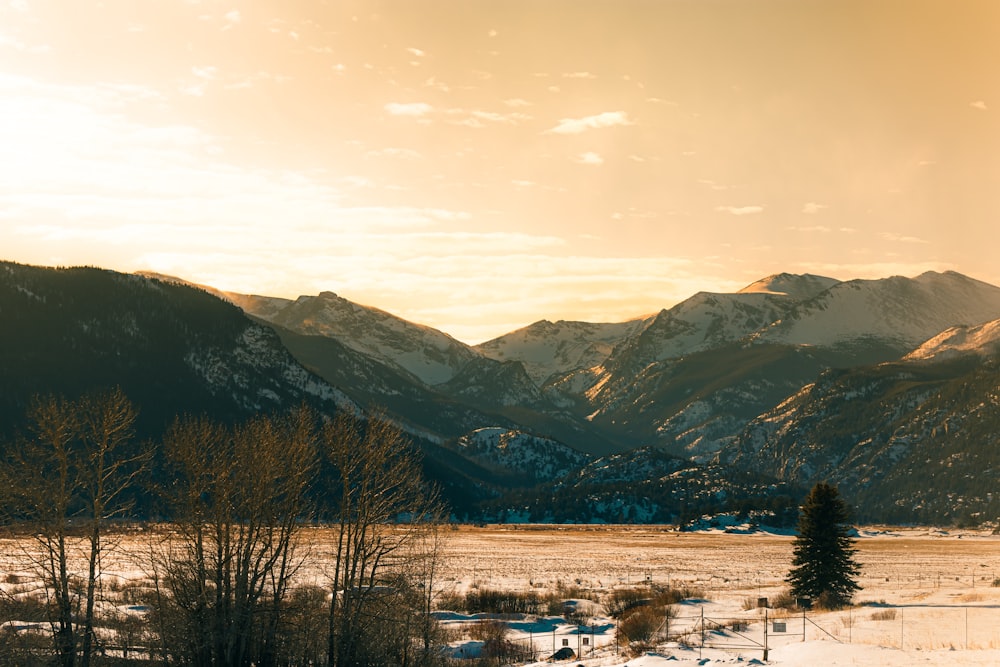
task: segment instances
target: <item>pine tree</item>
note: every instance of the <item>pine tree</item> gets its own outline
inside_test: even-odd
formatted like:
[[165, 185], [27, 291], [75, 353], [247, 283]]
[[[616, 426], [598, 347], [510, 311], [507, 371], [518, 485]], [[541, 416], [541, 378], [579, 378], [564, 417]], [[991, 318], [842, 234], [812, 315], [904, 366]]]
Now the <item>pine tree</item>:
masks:
[[802, 506], [794, 548], [793, 566], [786, 579], [794, 596], [809, 598], [828, 608], [835, 608], [849, 604], [855, 591], [861, 589], [856, 580], [861, 566], [853, 559], [856, 551], [847, 531], [849, 509], [835, 486], [821, 482], [813, 487]]

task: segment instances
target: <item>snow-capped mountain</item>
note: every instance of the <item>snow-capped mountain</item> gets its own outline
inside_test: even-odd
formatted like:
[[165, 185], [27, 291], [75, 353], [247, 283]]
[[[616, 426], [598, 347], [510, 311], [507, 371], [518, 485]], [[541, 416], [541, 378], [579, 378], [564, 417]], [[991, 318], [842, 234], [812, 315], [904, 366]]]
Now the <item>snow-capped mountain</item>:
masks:
[[433, 328], [413, 323], [376, 308], [356, 304], [331, 292], [323, 292], [316, 296], [301, 296], [294, 301], [264, 297], [226, 293], [227, 298], [250, 314], [298, 333], [334, 338], [354, 350], [410, 374], [425, 384], [432, 386], [444, 383], [454, 378], [463, 367], [478, 356], [470, 347]]
[[784, 295], [803, 300], [812, 298], [841, 282], [832, 278], [810, 274], [797, 274], [781, 273], [772, 275], [755, 282], [740, 290], [740, 293], [763, 293]]
[[647, 323], [642, 318], [621, 323], [592, 323], [561, 320], [553, 323], [545, 319], [474, 347], [482, 355], [500, 361], [518, 361], [522, 363], [529, 376], [539, 387], [544, 386], [549, 379], [574, 371], [589, 369], [604, 362], [618, 344], [641, 329]]
[[805, 301], [786, 316], [761, 329], [754, 337], [754, 342], [823, 346], [832, 346], [877, 339], [897, 347], [902, 351], [910, 349], [947, 328], [958, 325], [976, 325], [995, 318], [1000, 312], [1000, 288], [951, 272], [927, 272], [915, 278], [894, 277], [877, 280], [854, 280], [836, 284], [815, 297]]
[[[842, 282], [822, 276], [777, 274], [731, 294], [700, 293], [649, 318], [618, 324], [542, 321], [473, 349], [445, 334], [327, 293], [293, 300], [194, 289], [177, 279], [132, 276], [94, 269], [55, 270], [4, 264], [0, 277], [0, 309], [3, 313], [0, 416], [16, 420], [33, 392], [78, 393], [90, 387], [120, 385], [140, 406], [145, 432], [154, 432], [179, 413], [207, 413], [226, 420], [306, 402], [326, 409], [379, 407], [421, 444], [427, 472], [467, 518], [500, 511], [550, 520], [674, 520], [693, 511], [724, 511], [761, 503], [777, 511], [783, 497], [794, 514], [796, 490], [816, 479], [832, 479], [864, 504], [870, 519], [978, 521], [996, 515], [997, 425], [1000, 421], [1000, 288], [953, 273]], [[780, 474], [785, 487], [767, 477]]]

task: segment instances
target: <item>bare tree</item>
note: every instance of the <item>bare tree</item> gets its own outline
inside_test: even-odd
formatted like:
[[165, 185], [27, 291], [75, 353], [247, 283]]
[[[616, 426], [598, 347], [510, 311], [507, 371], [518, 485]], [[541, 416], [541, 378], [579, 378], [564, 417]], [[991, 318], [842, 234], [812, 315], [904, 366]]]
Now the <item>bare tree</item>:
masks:
[[106, 393], [84, 397], [78, 404], [84, 448], [79, 464], [80, 490], [87, 514], [86, 537], [89, 547], [83, 634], [80, 666], [89, 667], [94, 646], [95, 605], [100, 574], [101, 555], [106, 551], [103, 541], [104, 523], [127, 507], [120, 501], [149, 458], [146, 452], [132, 453], [125, 451], [134, 436], [133, 426], [136, 416], [134, 408], [119, 388]]
[[385, 643], [392, 634], [387, 627], [379, 631], [383, 646], [377, 647], [364, 640], [368, 630], [383, 621], [393, 622], [385, 616], [396, 609], [386, 603], [399, 599], [400, 567], [408, 543], [418, 533], [398, 524], [401, 519], [415, 526], [435, 516], [437, 500], [427, 493], [413, 449], [398, 428], [379, 416], [363, 421], [342, 413], [324, 427], [322, 445], [335, 471], [337, 501], [333, 518], [337, 531], [333, 556], [332, 595], [329, 612], [328, 639], [328, 664], [332, 667], [360, 666], [370, 664], [386, 664]]
[[[4, 467], [4, 487], [10, 496], [14, 522], [32, 527], [39, 550], [29, 554], [51, 600], [54, 651], [61, 666], [72, 667], [77, 664], [88, 667], [94, 648], [95, 608], [102, 555], [108, 550], [102, 539], [106, 520], [122, 509], [122, 493], [132, 482], [145, 457], [141, 454], [127, 455], [123, 452], [132, 439], [135, 411], [119, 388], [100, 394], [93, 394], [75, 401], [55, 396], [35, 397], [29, 409], [30, 436], [19, 441]], [[75, 622], [80, 597], [73, 585], [72, 547], [79, 542], [79, 525], [83, 525], [87, 568], [86, 587], [82, 592], [84, 605], [82, 632], [78, 632]]]
[[160, 555], [165, 593], [160, 599], [160, 613], [176, 619], [177, 632], [166, 641], [183, 648], [185, 659], [196, 665], [276, 665], [278, 638], [289, 585], [299, 563], [294, 550], [302, 519], [310, 513], [308, 489], [316, 469], [316, 417], [304, 408], [285, 418], [258, 417], [232, 430], [202, 419], [178, 421], [165, 438], [165, 451], [174, 471], [166, 493], [176, 520], [177, 539]]

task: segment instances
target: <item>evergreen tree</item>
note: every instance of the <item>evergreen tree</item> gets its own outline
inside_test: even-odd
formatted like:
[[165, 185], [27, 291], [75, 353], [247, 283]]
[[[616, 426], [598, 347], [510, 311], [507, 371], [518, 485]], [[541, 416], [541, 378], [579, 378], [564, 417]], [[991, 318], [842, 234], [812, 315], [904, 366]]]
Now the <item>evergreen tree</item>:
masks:
[[791, 586], [792, 594], [798, 597], [810, 598], [829, 608], [840, 607], [850, 603], [855, 591], [861, 589], [856, 580], [861, 566], [853, 559], [856, 552], [846, 526], [849, 516], [849, 509], [835, 486], [822, 482], [815, 485], [802, 505], [794, 548], [793, 566], [786, 579]]

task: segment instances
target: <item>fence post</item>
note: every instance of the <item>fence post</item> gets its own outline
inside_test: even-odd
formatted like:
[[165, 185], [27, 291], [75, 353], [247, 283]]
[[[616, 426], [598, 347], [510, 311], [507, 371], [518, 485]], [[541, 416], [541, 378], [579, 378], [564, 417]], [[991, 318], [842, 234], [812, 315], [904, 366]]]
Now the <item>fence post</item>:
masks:
[[766, 662], [768, 661], [768, 608], [769, 607], [765, 606], [764, 617], [764, 636], [763, 657], [763, 661]]
[[699, 647], [699, 659], [703, 658], [702, 657], [702, 650], [704, 646], [705, 638], [704, 612], [704, 607], [702, 606], [700, 611], [701, 615], [701, 641]]

